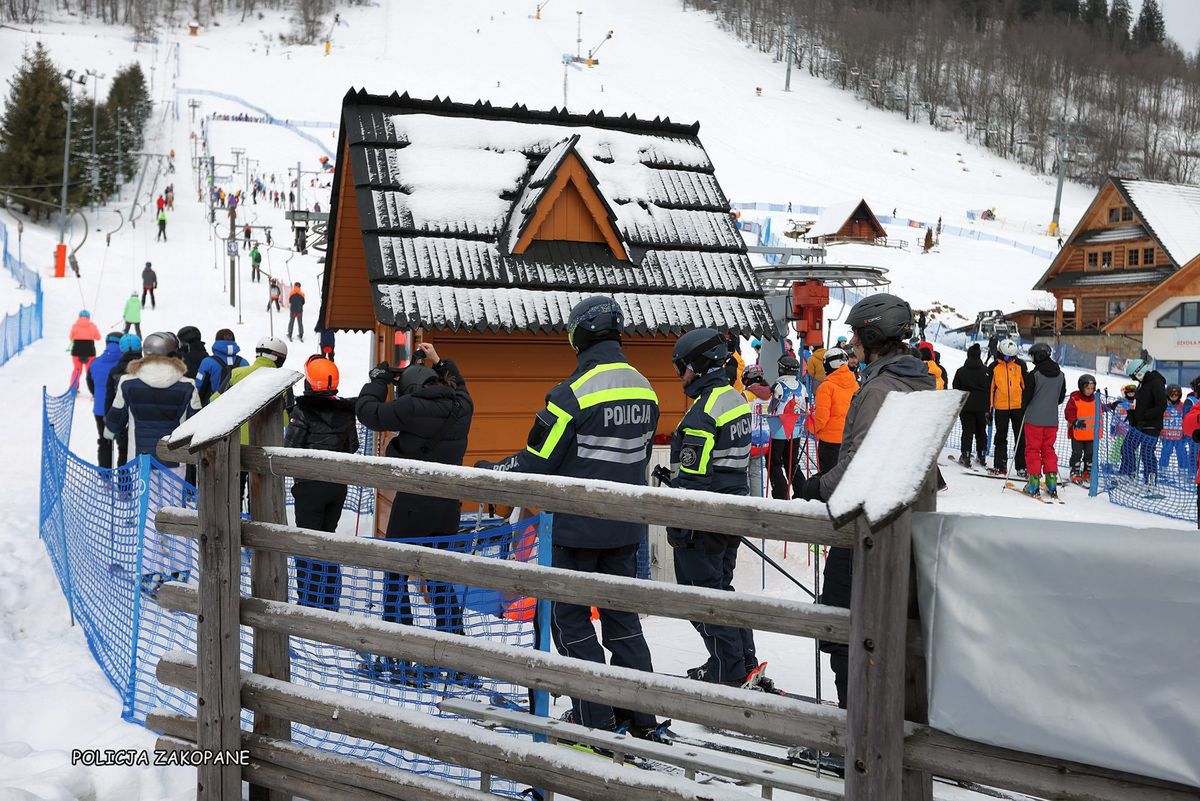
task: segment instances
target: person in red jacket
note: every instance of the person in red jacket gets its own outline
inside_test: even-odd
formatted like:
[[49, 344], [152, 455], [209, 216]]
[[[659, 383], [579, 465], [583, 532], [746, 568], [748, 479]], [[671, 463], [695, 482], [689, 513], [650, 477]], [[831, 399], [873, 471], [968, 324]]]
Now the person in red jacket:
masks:
[[1093, 460], [1093, 456], [1097, 415], [1096, 380], [1094, 376], [1086, 374], [1078, 379], [1078, 390], [1071, 393], [1065, 408], [1065, 417], [1068, 427], [1068, 434], [1071, 444], [1070, 469], [1071, 481], [1076, 484], [1090, 483], [1090, 470]]
[[[1195, 442], [1200, 443], [1200, 404], [1196, 404], [1185, 417], [1183, 423], [1183, 433]], [[1197, 465], [1197, 472], [1196, 481], [1197, 491], [1197, 526], [1200, 530], [1200, 465]]]
[[95, 344], [101, 338], [98, 328], [91, 320], [89, 310], [81, 310], [77, 319], [73, 324], [70, 330], [69, 336], [71, 343], [70, 353], [73, 361], [73, 370], [71, 375], [70, 384], [72, 389], [77, 388], [80, 379], [97, 355]]

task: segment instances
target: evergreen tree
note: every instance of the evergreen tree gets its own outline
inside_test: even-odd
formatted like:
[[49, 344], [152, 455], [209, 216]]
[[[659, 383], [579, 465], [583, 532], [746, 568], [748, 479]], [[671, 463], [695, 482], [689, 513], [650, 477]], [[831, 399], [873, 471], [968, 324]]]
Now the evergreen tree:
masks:
[[[39, 41], [31, 52], [26, 48], [16, 74], [9, 81], [10, 89], [0, 123], [0, 195], [7, 191], [41, 203], [17, 198], [18, 202], [28, 207], [34, 222], [49, 214], [51, 209], [59, 204], [62, 183], [63, 155], [66, 126], [66, 112], [67, 90], [58, 69], [50, 59], [48, 52]], [[72, 165], [71, 183], [79, 180], [76, 165]]]
[[132, 154], [143, 149], [145, 128], [151, 114], [152, 106], [144, 75], [139, 64], [134, 63], [116, 73], [105, 103], [105, 121], [101, 127], [105, 132], [105, 170], [108, 177], [104, 182], [106, 194], [115, 191], [119, 171], [121, 181], [128, 181], [136, 172], [136, 160]]
[[933, 248], [935, 243], [934, 240], [933, 230], [927, 227], [923, 245], [923, 251], [927, 253]]
[[1087, 25], [1098, 31], [1106, 29], [1108, 21], [1108, 7], [1107, 0], [1084, 0], [1080, 13], [1081, 20]]
[[1128, 44], [1130, 25], [1132, 21], [1132, 14], [1129, 0], [1113, 0], [1109, 16], [1109, 27], [1111, 40], [1123, 48]]
[[1131, 34], [1132, 42], [1135, 47], [1142, 48], [1161, 45], [1165, 39], [1165, 24], [1162, 13], [1157, 0], [1145, 0]]

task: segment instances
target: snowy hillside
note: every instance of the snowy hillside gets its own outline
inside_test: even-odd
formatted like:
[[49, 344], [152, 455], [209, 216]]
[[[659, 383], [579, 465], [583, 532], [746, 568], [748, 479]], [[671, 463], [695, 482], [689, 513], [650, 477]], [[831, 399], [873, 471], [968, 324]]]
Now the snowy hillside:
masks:
[[[8, 524], [0, 533], [0, 779], [0, 800], [146, 801], [193, 796], [193, 771], [70, 767], [71, 747], [152, 747], [153, 735], [120, 720], [120, 701], [96, 666], [70, 616], [37, 533], [41, 386], [62, 393], [70, 372], [66, 333], [80, 308], [90, 309], [102, 334], [115, 326], [147, 260], [159, 272], [158, 306], [144, 310], [143, 333], [196, 324], [209, 344], [216, 328], [229, 326], [248, 350], [260, 336], [282, 333], [287, 314], [267, 315], [267, 285], [250, 283], [246, 250], [239, 250], [240, 307], [228, 306], [228, 260], [210, 230], [189, 161], [202, 116], [251, 114], [334, 124], [344, 92], [352, 87], [546, 108], [563, 105], [563, 52], [575, 52], [576, 9], [582, 9], [584, 50], [613, 30], [595, 69], [567, 70], [569, 108], [697, 121], [725, 192], [734, 200], [824, 204], [865, 196], [879, 211], [964, 225], [966, 209], [994, 208], [1009, 220], [1045, 223], [1053, 203], [1053, 183], [964, 144], [959, 137], [864, 108], [853, 97], [794, 72], [792, 93], [782, 93], [782, 65], [729, 39], [705, 15], [682, 12], [672, 0], [590, 0], [548, 7], [540, 21], [530, 18], [534, 3], [483, 0], [383, 4], [344, 9], [327, 57], [320, 47], [283, 46], [277, 37], [291, 26], [275, 14], [255, 23], [205, 28], [196, 39], [172, 32], [158, 45], [134, 45], [128, 32], [63, 20], [30, 30], [0, 28], [0, 76], [12, 75], [23, 47], [42, 40], [59, 66], [109, 73], [136, 59], [152, 79], [157, 131], [145, 145], [151, 153], [176, 152], [177, 173], [146, 175], [140, 195], [125, 186], [120, 201], [90, 218], [91, 236], [79, 255], [82, 278], [48, 278], [57, 228], [25, 225], [24, 260], [45, 277], [45, 338], [0, 369], [0, 390], [8, 400], [10, 458], [0, 461], [0, 515]], [[941, 300], [969, 318], [980, 308], [1029, 305], [1031, 285], [1046, 261], [1014, 248], [946, 237], [933, 254], [839, 246], [830, 261], [883, 263], [899, 291], [919, 306]], [[318, 158], [335, 144], [336, 129], [304, 127], [311, 140], [280, 127], [217, 118], [203, 129], [217, 162], [232, 162], [231, 148], [244, 148], [255, 173], [287, 192], [287, 169], [319, 170]], [[1023, 517], [1041, 515], [1164, 526], [1179, 524], [1081, 498], [1067, 507], [1042, 506], [952, 477], [942, 507]], [[306, 343], [291, 343], [294, 367], [311, 351], [321, 271], [316, 254], [292, 253], [282, 210], [261, 202], [246, 206], [242, 222], [273, 227], [275, 243], [265, 251], [264, 269], [288, 283], [301, 282], [308, 295]], [[660, 670], [678, 672], [698, 661], [702, 646], [686, 623], [653, 619], [649, 624]], [[812, 690], [812, 643], [767, 636], [761, 641], [783, 683], [800, 692]], [[172, 181], [177, 190], [166, 243], [155, 242], [149, 214], [122, 228], [114, 210], [148, 205]], [[338, 335], [338, 361], [346, 394], [355, 394], [369, 368], [366, 336]], [[790, 596], [791, 586], [746, 557], [739, 567], [739, 587]], [[95, 458], [91, 397], [84, 391], [77, 401], [73, 447], [83, 458]], [[303, 203], [328, 208], [329, 175], [305, 176]], [[1069, 185], [1064, 200], [1064, 224], [1071, 226], [1091, 196], [1091, 189]], [[0, 274], [0, 312], [28, 299]], [[243, 173], [218, 166], [219, 184], [240, 189]], [[802, 573], [809, 567], [795, 548], [785, 563]], [[1041, 249], [1054, 247], [1046, 237], [1013, 233]], [[938, 788], [938, 798], [977, 798], [968, 792]], [[0, 210], [0, 220], [15, 232], [16, 218]], [[888, 234], [913, 239], [915, 229], [898, 229]], [[187, 101], [202, 103], [193, 123]], [[945, 349], [948, 368], [962, 356]]]

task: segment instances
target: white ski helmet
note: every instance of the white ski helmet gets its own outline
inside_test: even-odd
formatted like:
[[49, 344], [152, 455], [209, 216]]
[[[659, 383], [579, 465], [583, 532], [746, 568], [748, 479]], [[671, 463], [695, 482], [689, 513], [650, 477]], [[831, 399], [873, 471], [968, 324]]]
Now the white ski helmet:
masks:
[[1009, 357], [1015, 357], [1018, 353], [1018, 345], [1014, 340], [1006, 338], [999, 343], [998, 348], [999, 352], [1004, 356]]
[[827, 372], [831, 372], [848, 363], [849, 357], [846, 351], [839, 347], [832, 347], [825, 352], [823, 359], [824, 366]]
[[277, 337], [264, 337], [258, 341], [255, 351], [258, 354], [266, 355], [274, 358], [278, 364], [282, 364], [285, 360], [288, 353], [288, 349], [285, 343]]

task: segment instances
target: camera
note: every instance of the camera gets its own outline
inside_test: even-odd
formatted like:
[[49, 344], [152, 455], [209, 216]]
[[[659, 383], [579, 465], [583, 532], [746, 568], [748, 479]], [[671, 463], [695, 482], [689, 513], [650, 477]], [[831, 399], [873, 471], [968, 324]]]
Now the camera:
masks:
[[414, 348], [414, 353], [412, 359], [412, 363], [419, 363], [424, 361], [426, 357], [426, 353], [418, 347], [419, 348]]

